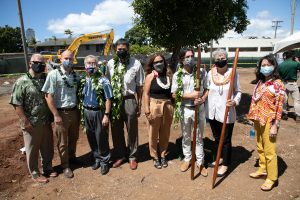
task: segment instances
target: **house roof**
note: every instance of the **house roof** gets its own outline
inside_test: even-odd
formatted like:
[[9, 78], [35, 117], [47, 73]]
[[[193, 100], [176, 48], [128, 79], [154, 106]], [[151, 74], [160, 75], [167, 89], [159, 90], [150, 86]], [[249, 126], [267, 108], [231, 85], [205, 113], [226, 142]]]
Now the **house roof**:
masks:
[[[45, 39], [45, 41], [40, 43], [37, 43], [36, 45], [37, 47], [50, 46], [63, 46], [68, 45], [66, 46], [70, 45], [75, 38], [58, 38], [55, 40], [52, 38], [48, 38], [50, 39]], [[107, 40], [101, 39], [97, 40], [95, 40], [82, 43], [84, 44], [105, 44], [105, 41]]]

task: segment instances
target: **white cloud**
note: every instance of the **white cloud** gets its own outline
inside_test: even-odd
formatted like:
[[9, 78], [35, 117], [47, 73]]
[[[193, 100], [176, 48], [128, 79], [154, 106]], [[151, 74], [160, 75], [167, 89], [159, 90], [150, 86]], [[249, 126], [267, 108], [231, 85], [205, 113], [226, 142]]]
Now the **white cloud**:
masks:
[[48, 23], [47, 29], [52, 32], [56, 34], [63, 34], [65, 29], [69, 29], [75, 33], [73, 34], [78, 34], [94, 32], [100, 31], [107, 30], [119, 25], [129, 25], [131, 22], [134, 15], [133, 7], [132, 9], [131, 4], [131, 0], [105, 0], [95, 6], [94, 10], [90, 13], [71, 13], [62, 19], [51, 19]]
[[[242, 37], [257, 36], [258, 38], [267, 37], [274, 38], [275, 31], [273, 27], [272, 26], [272, 21], [275, 20], [279, 20], [272, 17], [272, 16], [268, 10], [265, 10], [257, 12], [256, 17], [251, 18], [249, 19], [250, 23], [247, 27], [247, 28], [242, 34], [238, 34], [233, 31], [229, 31], [223, 36], [227, 38], [229, 37], [233, 37], [235, 38]], [[289, 30], [288, 30], [278, 27], [277, 30], [277, 38], [283, 38], [289, 35]]]

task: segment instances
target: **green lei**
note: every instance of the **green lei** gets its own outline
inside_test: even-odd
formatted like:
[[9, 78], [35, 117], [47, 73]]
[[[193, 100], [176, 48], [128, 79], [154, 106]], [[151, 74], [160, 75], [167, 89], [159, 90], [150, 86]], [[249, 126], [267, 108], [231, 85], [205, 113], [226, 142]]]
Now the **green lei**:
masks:
[[[99, 79], [101, 75], [100, 73], [95, 73], [95, 74], [91, 76], [92, 89], [96, 91], [96, 98], [99, 104], [100, 109], [103, 110], [104, 110], [105, 106], [105, 103], [102, 98], [104, 94], [103, 93], [103, 88], [101, 84], [99, 84]], [[84, 110], [83, 106], [84, 96], [83, 91], [86, 81], [86, 77], [85, 77], [80, 80], [80, 81], [77, 93], [78, 101], [78, 106], [80, 113], [81, 119], [81, 123], [85, 129], [84, 120]]]
[[113, 59], [114, 61], [114, 71], [113, 75], [111, 79], [111, 82], [113, 94], [113, 99], [111, 109], [111, 113], [112, 119], [113, 121], [119, 119], [120, 117], [120, 112], [123, 99], [122, 92], [123, 85], [125, 72], [126, 72], [126, 67], [129, 63], [129, 56], [127, 59], [124, 64], [123, 62], [120, 69], [118, 67], [119, 63], [119, 59], [116, 55]]
[[[175, 94], [176, 94], [175, 102], [174, 115], [174, 123], [177, 123], [182, 117], [181, 109], [183, 93], [183, 77], [184, 73], [183, 69], [183, 65], [181, 65], [178, 67], [177, 76], [177, 81], [176, 79], [177, 87], [178, 87]], [[194, 84], [194, 88], [196, 88], [196, 79], [195, 70], [193, 70]]]

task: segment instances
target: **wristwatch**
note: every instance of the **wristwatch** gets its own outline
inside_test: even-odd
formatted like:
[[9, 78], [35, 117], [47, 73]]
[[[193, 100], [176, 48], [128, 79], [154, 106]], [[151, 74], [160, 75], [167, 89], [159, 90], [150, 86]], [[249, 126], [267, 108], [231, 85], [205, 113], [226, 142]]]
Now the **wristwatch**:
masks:
[[109, 116], [111, 114], [109, 113], [104, 113], [104, 115]]

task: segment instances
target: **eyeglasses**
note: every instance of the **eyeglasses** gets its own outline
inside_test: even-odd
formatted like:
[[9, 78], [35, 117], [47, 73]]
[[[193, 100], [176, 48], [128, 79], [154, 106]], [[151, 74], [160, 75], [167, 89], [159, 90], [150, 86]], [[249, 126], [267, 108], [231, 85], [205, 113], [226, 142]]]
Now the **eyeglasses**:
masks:
[[165, 62], [162, 60], [158, 60], [160, 61], [154, 61], [153, 64], [161, 63]]

